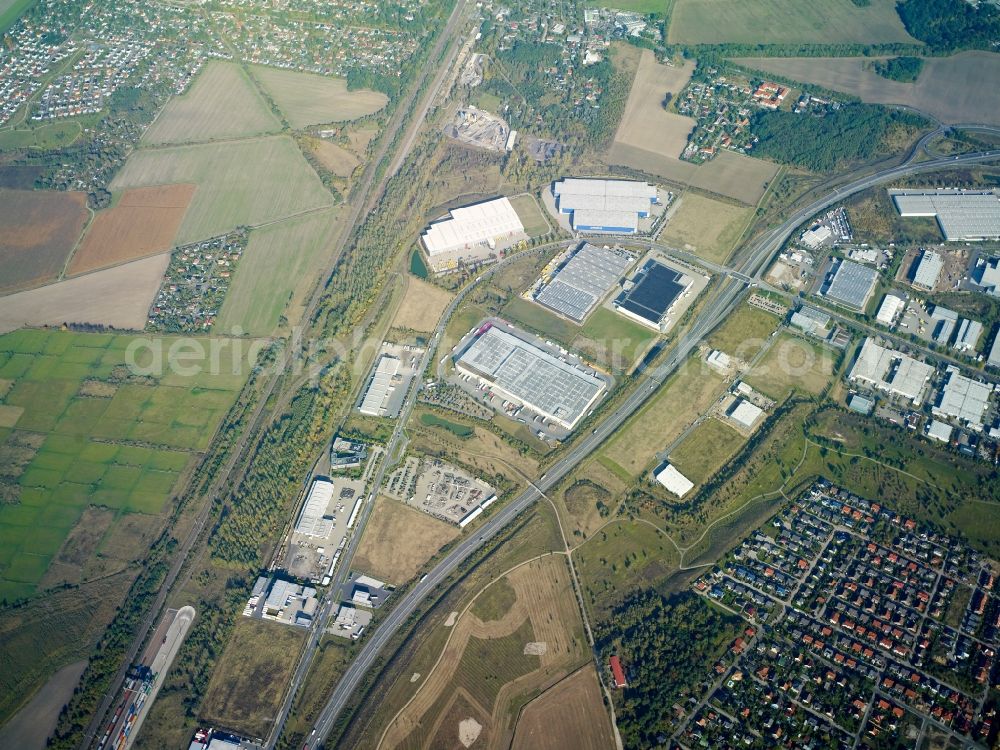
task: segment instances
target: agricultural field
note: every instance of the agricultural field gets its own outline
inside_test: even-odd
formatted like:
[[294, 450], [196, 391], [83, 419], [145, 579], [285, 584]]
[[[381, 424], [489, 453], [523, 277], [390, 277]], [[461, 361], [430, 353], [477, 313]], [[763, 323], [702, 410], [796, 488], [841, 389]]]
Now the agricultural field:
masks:
[[736, 243], [744, 232], [753, 213], [751, 208], [717, 200], [692, 192], [687, 192], [682, 196], [680, 206], [668, 222], [660, 236], [662, 241], [694, 253], [711, 262], [723, 263], [730, 255]]
[[706, 369], [698, 357], [691, 357], [659, 390], [645, 406], [620, 429], [603, 450], [600, 459], [613, 471], [619, 472], [624, 476], [637, 477], [648, 468], [657, 453], [663, 450], [712, 405], [724, 388], [724, 379], [712, 370]]
[[155, 187], [133, 189], [125, 192], [114, 206], [96, 214], [78, 248], [72, 256], [67, 271], [71, 276], [133, 260], [170, 249], [188, 207], [195, 193], [196, 186], [191, 184], [174, 184]]
[[967, 123], [1000, 124], [1000, 87], [980, 85], [983, 80], [1000, 80], [1000, 54], [981, 51], [969, 51], [946, 57], [926, 57], [919, 79], [913, 83], [904, 83], [887, 79], [877, 74], [873, 68], [874, 58], [737, 58], [732, 61], [748, 68], [762, 71], [848, 93], [868, 103], [904, 105], [926, 113], [945, 123]]
[[20, 292], [0, 297], [0, 334], [25, 326], [59, 326], [65, 323], [85, 323], [106, 326], [121, 330], [143, 330], [150, 306], [169, 263], [169, 253], [158, 255]]
[[307, 632], [305, 629], [251, 618], [240, 618], [221, 658], [215, 668], [200, 710], [202, 720], [242, 732], [252, 737], [266, 737], [282, 700]]
[[805, 395], [820, 395], [833, 378], [839, 355], [831, 349], [817, 342], [812, 342], [791, 333], [782, 332], [764, 356], [744, 378], [748, 385], [778, 402], [782, 401], [795, 391]]
[[175, 244], [185, 244], [224, 234], [238, 226], [253, 226], [333, 204], [332, 199], [289, 136], [275, 136], [234, 142], [139, 150], [133, 154], [111, 184], [112, 191], [175, 183], [196, 183], [198, 188], [175, 240]]
[[517, 724], [513, 746], [522, 750], [604, 750], [616, 744], [594, 665], [587, 665], [563, 680], [535, 699], [524, 708]]
[[282, 112], [293, 129], [300, 129], [313, 125], [353, 120], [376, 113], [386, 106], [388, 98], [385, 94], [367, 89], [348, 91], [346, 80], [314, 74], [254, 65], [251, 70], [256, 79]]
[[[145, 518], [161, 514], [178, 480], [196, 452], [205, 450], [239, 390], [245, 375], [203, 373], [188, 377], [170, 368], [168, 352], [175, 339], [148, 340], [136, 350], [131, 336], [23, 329], [0, 337], [0, 379], [12, 381], [2, 403], [23, 409], [13, 427], [0, 430], [3, 473], [0, 485], [8, 502], [0, 505], [0, 600], [31, 596], [40, 586], [84, 579], [99, 572], [79, 549], [89, 547], [99, 552], [104, 541], [115, 538], [115, 545], [147, 547], [144, 535], [151, 533], [142, 520], [133, 524], [131, 513]], [[115, 518], [95, 516], [90, 505], [110, 510]], [[116, 539], [122, 529], [133, 542]], [[164, 354], [160, 363], [156, 362], [156, 346]], [[223, 346], [222, 361], [233, 352]], [[94, 538], [103, 524], [108, 530]], [[49, 574], [54, 561], [60, 566]]]
[[354, 560], [354, 566], [368, 574], [400, 586], [415, 576], [426, 562], [444, 545], [460, 534], [456, 527], [388, 497], [379, 496]]
[[708, 338], [706, 343], [714, 349], [720, 350], [733, 357], [749, 363], [761, 351], [777, 328], [780, 322], [775, 315], [745, 303], [726, 319]]
[[142, 144], [147, 146], [207, 141], [272, 133], [281, 130], [281, 125], [242, 68], [236, 63], [213, 60], [207, 63], [189, 90], [182, 95], [173, 97], [163, 109], [144, 134]]
[[[510, 743], [521, 705], [540, 691], [564, 678], [587, 659], [582, 627], [564, 559], [548, 556], [522, 565], [495, 581], [507, 581], [517, 596], [498, 619], [480, 620], [469, 608], [459, 614], [440, 656], [428, 674], [422, 675], [411, 698], [388, 725], [379, 746], [383, 748], [453, 746], [456, 733], [472, 741], [478, 740], [483, 746], [506, 747]], [[496, 582], [480, 591], [479, 597], [486, 596]]]
[[406, 276], [406, 292], [392, 323], [392, 327], [424, 333], [431, 333], [437, 325], [438, 321], [454, 295], [430, 283], [413, 276]]
[[329, 170], [333, 175], [345, 179], [353, 175], [356, 169], [361, 165], [362, 161], [358, 156], [351, 151], [339, 145], [323, 139], [315, 138], [308, 140], [309, 148], [313, 155], [325, 169]]
[[751, 205], [756, 204], [777, 172], [776, 165], [729, 151], [723, 151], [714, 159], [701, 165], [679, 160], [694, 124], [693, 119], [665, 111], [663, 104], [666, 93], [677, 94], [685, 87], [693, 69], [693, 62], [681, 67], [659, 64], [650, 50], [644, 50], [615, 139], [605, 158], [609, 165], [621, 165]]
[[524, 225], [525, 233], [532, 237], [539, 237], [552, 231], [550, 225], [534, 197], [528, 193], [510, 197], [510, 202]]
[[686, 146], [688, 136], [695, 126], [694, 119], [668, 111], [663, 107], [667, 95], [676, 96], [685, 88], [695, 68], [694, 61], [685, 61], [683, 65], [667, 65], [659, 63], [651, 50], [645, 49], [642, 53], [627, 103], [615, 136], [616, 143], [657, 151], [668, 157], [679, 157]]
[[697, 486], [708, 479], [737, 452], [745, 440], [734, 428], [718, 419], [709, 418], [696, 427], [669, 456], [670, 463], [675, 465], [680, 472]]
[[317, 281], [320, 273], [332, 260], [330, 256], [335, 235], [340, 228], [340, 209], [334, 208], [295, 217], [252, 231], [218, 318], [213, 327], [213, 333], [229, 335], [238, 325], [246, 335], [270, 336], [284, 319], [292, 324], [298, 321], [310, 290]]
[[0, 190], [0, 224], [3, 228], [0, 238], [0, 267], [4, 268], [0, 281], [0, 294], [31, 286], [56, 278], [61, 272], [67, 258], [78, 240], [88, 218], [85, 194], [80, 192], [55, 192]]
[[574, 550], [574, 559], [583, 589], [585, 603], [596, 620], [603, 620], [617, 602], [636, 589], [654, 586], [674, 571], [679, 563], [679, 555], [670, 540], [650, 524], [635, 520], [619, 519], [611, 522], [596, 532], [585, 542]]
[[891, 0], [873, 0], [862, 7], [850, 0], [829, 0], [822, 2], [815, 0], [676, 0], [671, 17], [668, 33], [668, 43], [675, 44], [855, 44], [919, 43], [907, 34]]

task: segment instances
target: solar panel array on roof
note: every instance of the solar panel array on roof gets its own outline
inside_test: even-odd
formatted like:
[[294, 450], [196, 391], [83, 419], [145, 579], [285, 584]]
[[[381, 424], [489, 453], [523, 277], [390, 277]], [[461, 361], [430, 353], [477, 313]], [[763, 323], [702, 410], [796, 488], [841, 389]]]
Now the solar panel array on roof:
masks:
[[848, 260], [842, 260], [834, 272], [833, 278], [824, 293], [826, 297], [830, 298], [850, 307], [860, 310], [864, 309], [877, 281], [878, 275], [876, 270]]
[[583, 321], [590, 312], [617, 282], [633, 260], [632, 256], [625, 251], [611, 248], [601, 248], [585, 243], [557, 272], [552, 279], [535, 298], [537, 302], [579, 323]]
[[497, 327], [492, 327], [479, 335], [457, 360], [457, 366], [490, 383], [496, 388], [538, 412], [555, 420], [570, 430], [603, 392], [606, 384], [598, 377], [556, 357], [531, 343]]
[[615, 301], [616, 308], [638, 318], [654, 327], [658, 327], [663, 318], [678, 297], [690, 284], [690, 280], [683, 274], [650, 259], [643, 267], [632, 288], [620, 295]]

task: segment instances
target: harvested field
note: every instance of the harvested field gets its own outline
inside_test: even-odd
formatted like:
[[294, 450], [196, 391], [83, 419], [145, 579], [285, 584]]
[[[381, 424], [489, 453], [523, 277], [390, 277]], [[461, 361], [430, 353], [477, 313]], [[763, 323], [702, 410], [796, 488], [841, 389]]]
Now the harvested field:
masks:
[[213, 328], [214, 333], [228, 334], [237, 326], [250, 335], [271, 335], [284, 317], [291, 325], [298, 321], [310, 289], [317, 282], [320, 271], [331, 261], [335, 234], [339, 229], [340, 208], [333, 208], [286, 220], [252, 231], [229, 291]]
[[[414, 695], [390, 723], [378, 746], [382, 748], [447, 746], [440, 741], [449, 734], [457, 739], [455, 721], [463, 720], [452, 709], [456, 694], [469, 704], [462, 708], [481, 724], [480, 747], [509, 748], [518, 712], [526, 699], [558, 681], [587, 658], [581, 623], [564, 559], [552, 556], [532, 561], [512, 571], [505, 577], [516, 593], [516, 600], [501, 618], [484, 623], [466, 609], [453, 626], [438, 662], [416, 685]], [[527, 650], [545, 653], [538, 655], [525, 652], [527, 644], [536, 644]]]
[[614, 746], [615, 741], [594, 666], [588, 665], [563, 680], [529, 703], [523, 710], [517, 724], [513, 746], [522, 750], [603, 750]]
[[204, 721], [213, 722], [255, 737], [267, 737], [274, 717], [278, 710], [306, 634], [304, 629], [248, 618], [240, 618], [225, 650], [214, 671], [201, 707], [200, 716]]
[[602, 456], [631, 476], [638, 476], [646, 469], [657, 453], [669, 445], [717, 399], [724, 386], [723, 377], [704, 367], [697, 356], [689, 359], [673, 377], [662, 386], [657, 394], [620, 430], [604, 450]]
[[625, 166], [750, 204], [757, 202], [777, 170], [775, 165], [728, 151], [721, 152], [718, 157], [702, 165], [681, 161], [679, 157], [687, 143], [687, 137], [694, 126], [694, 119], [665, 111], [663, 101], [667, 93], [678, 94], [687, 83], [694, 68], [693, 61], [677, 68], [659, 63], [651, 51], [644, 49], [620, 125], [606, 159], [609, 164]]
[[687, 143], [687, 137], [695, 125], [695, 119], [666, 111], [662, 105], [668, 93], [675, 96], [686, 86], [695, 68], [695, 61], [686, 61], [682, 66], [670, 66], [659, 63], [651, 50], [644, 49], [623, 115], [615, 136], [615, 143], [656, 151], [669, 157], [679, 157]]
[[177, 184], [145, 188], [139, 188], [126, 191], [115, 206], [97, 213], [69, 264], [68, 273], [72, 275], [122, 263], [169, 250], [186, 211], [195, 193], [196, 186], [191, 184]]
[[30, 191], [0, 190], [0, 227], [4, 228], [0, 236], [0, 266], [3, 270], [0, 280], [0, 293], [22, 289], [57, 277], [61, 272], [67, 257], [77, 242], [87, 219], [86, 194], [79, 192]]
[[393, 327], [427, 333], [434, 330], [442, 313], [455, 295], [428, 282], [409, 276], [406, 291], [392, 324]]
[[895, 8], [895, 0], [873, 0], [862, 8], [850, 0], [678, 0], [673, 7], [667, 40], [672, 44], [832, 44], [918, 43], [905, 30]]
[[718, 419], [709, 418], [694, 429], [670, 455], [670, 462], [675, 465], [682, 474], [698, 486], [708, 479], [732, 457], [743, 445], [745, 438], [731, 426]]
[[379, 112], [388, 102], [388, 97], [383, 93], [365, 89], [350, 92], [344, 79], [254, 65], [252, 70], [262, 87], [271, 96], [293, 129], [299, 129], [318, 124], [348, 121]]
[[0, 298], [0, 334], [23, 326], [60, 325], [64, 323], [86, 323], [107, 326], [122, 330], [142, 330], [145, 324], [149, 308], [168, 265], [169, 253], [154, 256]]
[[550, 225], [538, 203], [531, 194], [522, 194], [511, 197], [510, 202], [525, 228], [525, 233], [532, 237], [537, 237], [548, 233], [551, 229]]
[[746, 227], [753, 212], [751, 208], [709, 198], [696, 193], [687, 192], [681, 199], [681, 204], [669, 221], [660, 236], [662, 241], [690, 251], [709, 261], [721, 263], [727, 259]]
[[744, 66], [858, 96], [863, 102], [905, 105], [929, 114], [946, 123], [1000, 124], [1000, 86], [982, 86], [983, 81], [1000, 81], [1000, 54], [977, 51], [969, 51], [946, 57], [926, 57], [922, 71], [916, 83], [904, 83], [882, 78], [871, 69], [874, 58], [738, 58], [733, 61]]
[[778, 165], [723, 149], [712, 161], [699, 165], [653, 150], [622, 144], [615, 142], [607, 152], [606, 161], [611, 165], [622, 165], [675, 182], [753, 205], [757, 203], [778, 171]]
[[294, 141], [287, 135], [233, 142], [141, 150], [133, 153], [110, 186], [115, 190], [178, 183], [195, 183], [200, 188], [186, 214], [175, 241], [177, 245], [221, 235], [238, 226], [253, 226], [332, 204], [332, 198], [299, 151]]
[[207, 63], [189, 90], [184, 94], [172, 98], [143, 135], [143, 145], [152, 145], [207, 141], [226, 138], [256, 135], [281, 130], [281, 125], [240, 66], [235, 63], [214, 60]]
[[736, 309], [707, 339], [707, 344], [713, 348], [718, 349], [733, 357], [749, 362], [762, 350], [780, 323], [778, 317], [762, 309], [746, 304]]
[[6, 724], [0, 727], [0, 747], [19, 748], [26, 750], [42, 749], [46, 747], [46, 740], [55, 728], [63, 706], [68, 703], [87, 664], [85, 659], [68, 665], [56, 672], [23, 708]]
[[352, 152], [339, 145], [323, 139], [312, 139], [309, 143], [311, 151], [322, 166], [338, 177], [349, 178], [361, 164], [361, 159]]
[[416, 575], [424, 564], [445, 544], [459, 535], [459, 530], [455, 527], [395, 500], [380, 495], [372, 515], [364, 530], [364, 534], [355, 559], [355, 566], [369, 574], [397, 585], [403, 584]]

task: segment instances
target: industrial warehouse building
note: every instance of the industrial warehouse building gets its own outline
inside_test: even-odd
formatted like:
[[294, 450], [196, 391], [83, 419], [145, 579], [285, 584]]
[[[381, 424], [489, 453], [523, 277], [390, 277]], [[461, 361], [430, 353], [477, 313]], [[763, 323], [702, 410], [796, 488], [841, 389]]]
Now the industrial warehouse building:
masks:
[[649, 217], [651, 205], [657, 201], [658, 196], [657, 187], [644, 182], [602, 179], [567, 178], [553, 184], [552, 191], [559, 211], [570, 216], [570, 224], [575, 231], [601, 233], [634, 234], [638, 231], [639, 219]]
[[597, 247], [585, 242], [555, 272], [534, 298], [536, 302], [578, 323], [582, 323], [598, 303], [617, 283], [634, 260], [631, 254], [620, 248]]
[[513, 333], [488, 324], [472, 340], [456, 361], [456, 369], [461, 373], [475, 377], [506, 398], [515, 400], [567, 429], [572, 429], [584, 414], [596, 403], [607, 387], [606, 382], [594, 373], [573, 365]]
[[837, 260], [825, 285], [822, 294], [829, 299], [856, 310], [863, 311], [866, 307], [875, 287], [878, 277], [877, 271], [871, 268], [849, 260]]
[[362, 414], [378, 417], [387, 416], [389, 400], [400, 380], [398, 376], [401, 364], [398, 358], [388, 355], [383, 355], [379, 361], [359, 409]]
[[527, 238], [523, 224], [508, 198], [504, 197], [472, 205], [453, 209], [448, 216], [431, 224], [421, 236], [430, 264], [435, 271], [446, 270], [455, 266], [460, 261], [472, 264], [485, 261], [493, 254]]
[[655, 475], [656, 480], [670, 492], [679, 498], [683, 498], [695, 485], [671, 464], [667, 463]]
[[919, 406], [922, 401], [925, 388], [934, 371], [933, 367], [898, 351], [878, 345], [873, 338], [868, 337], [865, 341], [849, 375], [849, 380], [865, 384], [895, 396], [909, 400], [914, 405]]
[[934, 217], [947, 241], [975, 241], [1000, 239], [1000, 195], [993, 191], [968, 191], [957, 189], [942, 189], [931, 191], [890, 190], [889, 193], [901, 217]]
[[935, 415], [950, 417], [967, 423], [975, 429], [981, 429], [983, 421], [993, 389], [990, 384], [974, 380], [962, 375], [956, 367], [950, 365], [947, 369], [947, 379], [932, 410]]
[[925, 249], [915, 270], [913, 282], [914, 286], [927, 290], [933, 290], [937, 283], [944, 266], [944, 259], [939, 253], [933, 250]]
[[660, 331], [665, 318], [672, 310], [677, 300], [692, 287], [693, 280], [684, 274], [669, 268], [653, 260], [648, 260], [614, 301], [614, 308], [624, 315], [648, 327]]

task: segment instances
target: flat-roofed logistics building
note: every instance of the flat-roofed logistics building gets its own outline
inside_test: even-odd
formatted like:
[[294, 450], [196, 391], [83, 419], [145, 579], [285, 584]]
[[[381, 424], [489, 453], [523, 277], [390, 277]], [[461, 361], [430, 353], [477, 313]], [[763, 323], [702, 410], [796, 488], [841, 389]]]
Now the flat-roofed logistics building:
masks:
[[655, 475], [656, 480], [670, 492], [679, 498], [683, 498], [695, 485], [670, 463], [666, 463]]
[[966, 422], [977, 429], [981, 427], [993, 389], [990, 384], [971, 379], [961, 374], [955, 366], [948, 366], [946, 373], [946, 380], [932, 410], [935, 415], [946, 416]]
[[634, 256], [623, 249], [599, 247], [584, 242], [555, 272], [550, 279], [535, 296], [536, 302], [578, 323], [582, 323], [598, 303], [617, 283], [634, 260]]
[[975, 241], [1000, 239], [1000, 195], [995, 191], [969, 191], [958, 189], [941, 189], [930, 191], [889, 190], [889, 194], [902, 217], [934, 217], [947, 241]]
[[422, 235], [422, 240], [432, 267], [437, 271], [456, 266], [459, 261], [474, 263], [482, 262], [495, 253], [527, 237], [523, 224], [508, 198], [504, 197], [463, 207], [452, 209], [448, 216], [431, 224]]
[[849, 380], [863, 383], [894, 396], [904, 398], [916, 405], [921, 404], [926, 386], [934, 371], [933, 367], [898, 351], [881, 346], [870, 336], [865, 341], [849, 375]]
[[894, 325], [899, 315], [906, 308], [906, 300], [896, 295], [890, 294], [886, 294], [881, 304], [876, 316], [876, 320], [883, 325], [890, 327]]
[[685, 274], [667, 267], [651, 259], [645, 263], [614, 302], [615, 309], [627, 317], [655, 330], [660, 331], [665, 318], [672, 310], [676, 302], [693, 284], [693, 280]]
[[937, 252], [926, 248], [922, 253], [920, 260], [915, 270], [913, 284], [918, 287], [928, 290], [933, 290], [937, 283], [944, 266], [944, 258]]
[[555, 421], [566, 429], [572, 429], [584, 414], [596, 403], [607, 387], [606, 382], [594, 373], [563, 360], [522, 337], [488, 323], [475, 335], [456, 361], [456, 368], [459, 372], [473, 376], [508, 398], [519, 402], [536, 412]]
[[388, 355], [383, 355], [379, 361], [359, 409], [362, 414], [379, 417], [386, 415], [388, 402], [398, 380], [398, 375], [401, 363], [398, 358]]
[[657, 201], [658, 192], [656, 187], [645, 182], [621, 180], [581, 178], [566, 178], [553, 184], [552, 191], [559, 211], [570, 216], [570, 224], [575, 231], [600, 233], [635, 234], [638, 230], [640, 218], [648, 217], [651, 205]]
[[828, 298], [848, 307], [861, 311], [865, 309], [876, 285], [878, 274], [876, 270], [849, 260], [838, 260], [831, 272], [831, 277], [823, 291], [823, 295]]

